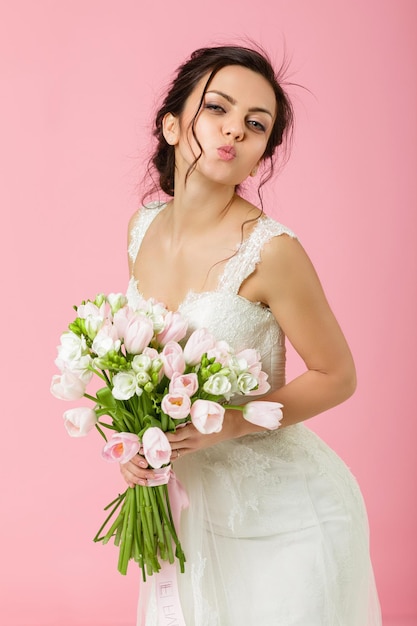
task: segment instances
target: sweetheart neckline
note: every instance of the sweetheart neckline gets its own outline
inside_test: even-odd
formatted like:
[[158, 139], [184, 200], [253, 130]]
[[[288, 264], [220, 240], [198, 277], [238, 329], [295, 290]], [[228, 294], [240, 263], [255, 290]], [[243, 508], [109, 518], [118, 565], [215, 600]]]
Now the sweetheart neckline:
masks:
[[[215, 290], [208, 290], [201, 292], [196, 292], [192, 290], [189, 290], [183, 299], [175, 310], [167, 308], [164, 302], [161, 304], [170, 312], [180, 312], [182, 307], [190, 300], [196, 300], [201, 296], [205, 296], [215, 294], [221, 294], [235, 297], [247, 304], [256, 306], [259, 309], [272, 314], [269, 308], [264, 305], [259, 301], [255, 302], [250, 300], [244, 296], [227, 291]], [[130, 276], [129, 285], [132, 285], [138, 296], [146, 300], [148, 300], [140, 290], [138, 285], [139, 281], [134, 276]]]

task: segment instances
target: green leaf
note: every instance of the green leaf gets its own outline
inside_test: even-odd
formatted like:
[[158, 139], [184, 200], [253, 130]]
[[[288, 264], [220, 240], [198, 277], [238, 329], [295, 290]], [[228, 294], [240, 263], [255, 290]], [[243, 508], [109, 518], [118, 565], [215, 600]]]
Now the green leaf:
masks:
[[113, 396], [110, 389], [107, 386], [98, 390], [96, 394], [99, 404], [103, 407], [113, 411], [117, 410], [117, 401]]

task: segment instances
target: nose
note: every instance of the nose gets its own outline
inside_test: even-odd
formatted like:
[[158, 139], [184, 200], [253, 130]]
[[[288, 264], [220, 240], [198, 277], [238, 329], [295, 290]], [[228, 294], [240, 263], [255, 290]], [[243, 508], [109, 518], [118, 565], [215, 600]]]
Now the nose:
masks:
[[240, 119], [234, 117], [229, 119], [225, 121], [224, 128], [224, 134], [229, 137], [233, 137], [234, 141], [241, 141], [244, 136], [244, 126]]

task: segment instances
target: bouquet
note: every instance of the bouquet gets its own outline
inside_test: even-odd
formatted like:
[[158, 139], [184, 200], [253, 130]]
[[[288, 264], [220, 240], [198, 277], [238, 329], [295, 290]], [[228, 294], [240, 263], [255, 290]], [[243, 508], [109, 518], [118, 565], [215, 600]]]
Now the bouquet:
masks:
[[[132, 310], [123, 294], [99, 294], [93, 301], [88, 300], [75, 307], [76, 317], [61, 336], [56, 364], [61, 373], [52, 378], [51, 391], [56, 398], [72, 401], [85, 398], [92, 402], [93, 406], [72, 408], [64, 412], [63, 417], [68, 434], [75, 437], [85, 436], [95, 427], [106, 441], [102, 453], [105, 460], [125, 463], [139, 453], [145, 457], [150, 467], [154, 468], [155, 480], [148, 481], [148, 486], [137, 485], [120, 494], [104, 509], [110, 512], [93, 540], [107, 543], [111, 538], [119, 549], [118, 570], [125, 575], [131, 558], [139, 564], [144, 579], [160, 570], [162, 560], [174, 564], [176, 556], [183, 573], [185, 558], [175, 526], [168, 489], [168, 481], [174, 476], [170, 465], [171, 447], [166, 434], [191, 421], [199, 432], [207, 434], [221, 431], [226, 406], [241, 410], [245, 419], [269, 429], [278, 428], [282, 416], [280, 404], [271, 402], [250, 402], [242, 406], [228, 404], [232, 396], [264, 394], [269, 388], [266, 374], [262, 371], [259, 355], [254, 349], [248, 349], [235, 353], [225, 341], [218, 341], [204, 328], [193, 331], [187, 339], [187, 320], [178, 312], [169, 312], [163, 305], [152, 300], [142, 300], [138, 308]], [[96, 392], [87, 393], [87, 387], [93, 378], [100, 383]], [[112, 432], [108, 439], [105, 430]]]

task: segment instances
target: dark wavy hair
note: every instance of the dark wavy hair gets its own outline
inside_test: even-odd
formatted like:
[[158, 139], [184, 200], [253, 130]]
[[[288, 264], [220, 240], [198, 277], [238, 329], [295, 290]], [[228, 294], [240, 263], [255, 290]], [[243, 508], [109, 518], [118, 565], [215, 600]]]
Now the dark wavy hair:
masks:
[[[260, 188], [272, 177], [274, 170], [274, 157], [277, 147], [284, 143], [284, 157], [291, 139], [294, 119], [292, 105], [281, 83], [281, 76], [287, 67], [283, 64], [277, 75], [267, 55], [263, 50], [237, 46], [219, 46], [199, 49], [191, 54], [190, 58], [179, 67], [162, 104], [155, 117], [153, 134], [156, 139], [156, 146], [148, 166], [148, 171], [155, 183], [155, 169], [159, 179], [147, 196], [160, 189], [169, 196], [174, 196], [175, 151], [174, 146], [169, 145], [163, 136], [163, 120], [166, 114], [170, 113], [177, 117], [181, 116], [187, 99], [203, 76], [210, 72], [198, 107], [190, 125], [194, 137], [201, 150], [194, 128], [197, 117], [201, 109], [206, 91], [214, 77], [222, 68], [234, 65], [243, 66], [263, 76], [271, 86], [276, 97], [277, 112], [273, 127], [262, 159], [269, 162], [258, 188], [260, 198]], [[201, 155], [201, 151], [187, 172], [187, 178], [194, 169]]]

